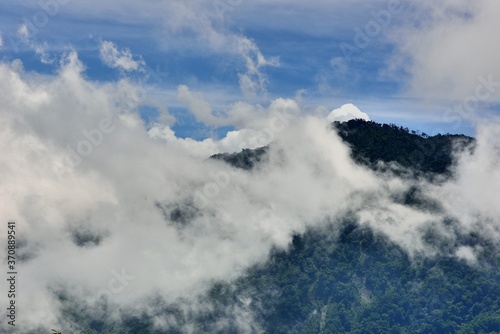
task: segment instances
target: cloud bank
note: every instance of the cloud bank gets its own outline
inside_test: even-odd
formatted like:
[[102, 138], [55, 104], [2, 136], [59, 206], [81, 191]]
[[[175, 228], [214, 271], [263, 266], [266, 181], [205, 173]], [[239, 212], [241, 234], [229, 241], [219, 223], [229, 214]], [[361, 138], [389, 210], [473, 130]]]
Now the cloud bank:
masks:
[[[500, 82], [500, 72], [496, 64], [496, 60], [500, 55], [500, 48], [493, 40], [492, 32], [497, 31], [500, 27], [496, 14], [500, 8], [500, 4], [493, 0], [482, 0], [478, 1], [441, 1], [437, 3], [429, 1], [413, 2], [414, 9], [411, 16], [406, 21], [405, 27], [398, 32], [392, 32], [396, 48], [396, 55], [395, 62], [402, 66], [398, 67], [408, 73], [408, 88], [413, 94], [430, 99], [460, 101], [474, 94], [482, 78], [492, 77], [495, 83]], [[479, 102], [489, 103], [499, 101], [500, 93], [496, 84], [493, 92]]]
[[[155, 313], [153, 297], [172, 303], [182, 298], [194, 310], [203, 309], [194, 301], [215, 280], [232, 280], [244, 274], [246, 269], [257, 263], [264, 263], [273, 248], [287, 249], [293, 234], [302, 233], [309, 227], [330, 224], [349, 215], [387, 235], [413, 256], [430, 256], [440, 250], [428, 246], [423, 238], [426, 227], [434, 226], [437, 232], [452, 240], [460, 233], [475, 232], [495, 242], [499, 240], [499, 215], [494, 193], [500, 188], [498, 126], [485, 125], [478, 139], [477, 151], [460, 156], [455, 179], [438, 184], [402, 179], [390, 174], [381, 174], [355, 164], [350, 157], [350, 150], [339, 138], [325, 119], [306, 115], [294, 100], [276, 99], [267, 106], [236, 103], [221, 114], [214, 114], [203, 98], [179, 86], [179, 97], [201, 121], [215, 125], [233, 124], [238, 129], [219, 141], [199, 141], [177, 138], [166, 124], [147, 126], [138, 114], [142, 101], [136, 92], [142, 88], [125, 78], [109, 83], [97, 83], [85, 79], [85, 68], [73, 51], [61, 60], [57, 73], [50, 75], [25, 72], [18, 61], [0, 64], [0, 134], [1, 158], [0, 200], [3, 205], [1, 221], [17, 221], [22, 292], [18, 302], [24, 316], [19, 329], [24, 332], [49, 324], [64, 331], [78, 331], [78, 325], [69, 322], [61, 314], [60, 294], [69, 293], [84, 305], [101, 305], [105, 299], [113, 306], [109, 316], [118, 318], [120, 310], [144, 311], [154, 317], [157, 327], [166, 329], [174, 320]], [[268, 159], [253, 171], [237, 170], [219, 161], [203, 160], [213, 151], [271, 144]], [[394, 200], [416, 184], [443, 208], [437, 212], [405, 206]], [[457, 244], [453, 250], [455, 255], [472, 263], [481, 250], [465, 248]], [[241, 310], [234, 310], [244, 326], [251, 326], [252, 319]], [[443, 222], [446, 217], [454, 218], [459, 232], [447, 230]], [[6, 248], [5, 238], [0, 241], [0, 247]], [[2, 236], [7, 229], [2, 223]]]

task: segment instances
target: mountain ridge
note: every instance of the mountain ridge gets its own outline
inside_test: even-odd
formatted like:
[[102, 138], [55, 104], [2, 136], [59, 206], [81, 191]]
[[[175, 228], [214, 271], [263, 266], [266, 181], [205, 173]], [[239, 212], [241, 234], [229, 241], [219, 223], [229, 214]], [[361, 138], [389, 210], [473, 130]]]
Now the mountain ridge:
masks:
[[[331, 122], [331, 129], [337, 131], [338, 136], [351, 148], [351, 157], [358, 163], [363, 164], [375, 169], [384, 168], [388, 166], [381, 166], [379, 162], [387, 164], [395, 163], [404, 168], [410, 168], [420, 174], [450, 174], [454, 161], [454, 153], [463, 151], [468, 148], [474, 150], [475, 138], [458, 134], [441, 134], [429, 136], [424, 133], [412, 132], [406, 128], [392, 124], [384, 124], [358, 119], [345, 122]], [[253, 168], [265, 159], [269, 146], [265, 146], [255, 149], [244, 149], [240, 152], [234, 153], [221, 153], [213, 155], [209, 158], [224, 161], [237, 168], [248, 170]]]
[[[101, 314], [88, 311], [66, 294], [60, 294], [60, 301], [68, 319], [84, 328], [83, 333], [139, 333], [148, 334], [185, 333], [187, 327], [195, 334], [218, 333], [296, 334], [337, 333], [362, 334], [388, 333], [392, 334], [407, 333], [463, 334], [500, 332], [500, 271], [500, 256], [495, 243], [469, 231], [459, 231], [455, 219], [444, 217], [439, 221], [422, 226], [423, 241], [428, 248], [439, 250], [435, 256], [411, 255], [381, 232], [361, 223], [353, 212], [320, 226], [311, 228], [304, 233], [291, 235], [288, 250], [273, 248], [267, 262], [252, 266], [234, 281], [214, 281], [206, 294], [200, 296], [198, 302], [205, 307], [198, 313], [186, 308], [184, 301], [168, 304], [159, 297], [150, 301], [156, 317], [160, 315], [165, 319], [173, 319], [168, 330], [156, 328], [152, 314], [132, 314], [122, 311], [120, 321], [106, 318], [106, 303]], [[406, 177], [425, 175], [431, 178], [439, 176], [452, 177], [456, 153], [474, 149], [475, 139], [461, 135], [442, 135], [430, 136], [411, 132], [400, 126], [353, 120], [343, 123], [333, 123], [332, 127], [351, 149], [352, 158], [357, 162], [373, 169], [412, 170]], [[253, 150], [247, 149], [233, 154], [223, 153], [210, 157], [249, 171], [265, 161], [269, 146]], [[417, 207], [421, 211], [442, 212], [439, 204], [428, 198], [422, 189], [413, 186], [393, 202], [403, 206]], [[477, 264], [473, 266], [454, 255], [461, 246], [479, 250]], [[181, 206], [168, 215], [165, 207], [162, 212], [171, 220], [182, 222], [190, 217]], [[436, 223], [455, 235], [451, 238], [437, 229]]]

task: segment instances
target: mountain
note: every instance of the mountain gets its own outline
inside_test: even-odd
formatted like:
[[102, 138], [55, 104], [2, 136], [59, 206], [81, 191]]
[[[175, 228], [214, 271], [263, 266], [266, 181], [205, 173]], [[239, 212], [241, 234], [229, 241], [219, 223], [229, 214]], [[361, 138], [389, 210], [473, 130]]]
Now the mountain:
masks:
[[448, 174], [453, 164], [453, 152], [459, 152], [474, 147], [474, 138], [462, 135], [440, 134], [433, 136], [429, 136], [424, 133], [421, 134], [393, 124], [380, 124], [370, 121], [353, 120], [343, 123], [336, 122], [332, 126], [337, 129], [339, 136], [352, 147], [352, 157], [358, 162], [375, 168], [380, 160], [386, 163], [395, 163], [407, 168], [412, 168], [416, 173]]
[[245, 170], [249, 170], [253, 168], [260, 162], [264, 159], [268, 151], [268, 146], [254, 149], [244, 149], [240, 152], [236, 153], [222, 153], [213, 155], [211, 158], [221, 160], [226, 162], [235, 167], [240, 168]]
[[[381, 233], [359, 223], [354, 215], [348, 215], [339, 221], [331, 222], [320, 228], [310, 229], [304, 234], [294, 234], [288, 251], [274, 249], [266, 263], [252, 267], [234, 282], [213, 281], [209, 292], [199, 299], [203, 311], [195, 312], [186, 307], [181, 301], [177, 304], [166, 304], [160, 300], [154, 302], [156, 314], [163, 314], [175, 320], [168, 331], [155, 330], [150, 315], [123, 313], [122, 320], [109, 319], [81, 309], [66, 295], [60, 296], [67, 317], [85, 328], [84, 333], [185, 333], [188, 327], [194, 333], [294, 333], [301, 334], [324, 333], [463, 333], [500, 333], [500, 256], [497, 245], [472, 232], [456, 231], [457, 225], [453, 218], [445, 218], [444, 226], [457, 234], [455, 239], [442, 238], [431, 226], [426, 227], [424, 242], [431, 248], [439, 250], [434, 256], [410, 255], [397, 244]], [[412, 132], [400, 127], [358, 120], [335, 124], [331, 126], [351, 148], [354, 161], [377, 170], [391, 169], [405, 177], [424, 177], [434, 179], [453, 177], [454, 152], [474, 149], [475, 139], [459, 135], [443, 135], [429, 136]], [[232, 154], [219, 154], [212, 157], [249, 171], [265, 161], [269, 147]], [[439, 205], [427, 198], [424, 190], [414, 187], [400, 201], [401, 206], [417, 206], [425, 210], [439, 210]], [[482, 250], [475, 266], [452, 255], [458, 244]]]
[[[344, 141], [351, 147], [353, 160], [375, 169], [382, 168], [380, 162], [391, 164], [395, 163], [404, 168], [411, 168], [414, 173], [421, 174], [439, 175], [440, 174], [449, 175], [454, 159], [453, 152], [458, 152], [468, 149], [473, 149], [475, 142], [474, 138], [463, 135], [440, 134], [433, 136], [429, 136], [424, 133], [421, 134], [393, 124], [381, 124], [371, 121], [357, 119], [346, 122], [332, 122], [332, 127]], [[223, 153], [212, 156], [212, 158], [222, 160], [236, 167], [247, 170], [252, 168], [265, 158], [268, 147], [264, 147], [254, 150], [246, 149], [238, 153]]]

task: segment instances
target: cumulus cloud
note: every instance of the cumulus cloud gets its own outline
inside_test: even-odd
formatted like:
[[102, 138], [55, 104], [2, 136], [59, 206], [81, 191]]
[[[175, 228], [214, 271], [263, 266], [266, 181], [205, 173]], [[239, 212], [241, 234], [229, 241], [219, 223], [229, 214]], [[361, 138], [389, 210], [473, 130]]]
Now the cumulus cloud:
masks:
[[107, 41], [102, 41], [99, 48], [100, 52], [100, 57], [103, 63], [112, 68], [117, 68], [126, 71], [134, 71], [141, 70], [145, 64], [142, 59], [136, 60], [133, 59], [134, 57], [129, 49], [118, 50], [117, 46], [113, 42]]
[[176, 136], [174, 131], [169, 126], [156, 125], [147, 132], [152, 138], [164, 141], [166, 145], [178, 148], [186, 154], [201, 160], [206, 159], [215, 154], [227, 152], [228, 153], [239, 152], [243, 149], [249, 148], [253, 149], [270, 144], [270, 138], [266, 138], [262, 132], [250, 129], [245, 129], [237, 131], [229, 131], [225, 137], [220, 140], [216, 140], [209, 138], [199, 141], [189, 138], [180, 138]]
[[354, 105], [349, 103], [350, 104], [345, 104], [338, 108], [331, 111], [327, 118], [328, 121], [332, 122], [336, 121], [343, 122], [353, 119], [362, 119], [368, 121], [370, 120], [369, 116]]
[[226, 125], [220, 118], [213, 114], [212, 108], [208, 102], [199, 94], [192, 93], [186, 85], [180, 85], [177, 90], [177, 97], [179, 101], [185, 104], [196, 118], [196, 120], [202, 122], [207, 125]]
[[[298, 115], [293, 113], [293, 109], [286, 109], [295, 105], [291, 100], [279, 99], [272, 102], [268, 109], [258, 109], [267, 115], [267, 118], [262, 118], [261, 122], [248, 124], [249, 128], [243, 128], [228, 132], [224, 138], [217, 140], [210, 138], [199, 141], [189, 138], [180, 138], [176, 136], [174, 131], [168, 126], [160, 124], [154, 124], [148, 132], [151, 138], [163, 141], [168, 146], [180, 149], [186, 154], [199, 159], [205, 159], [217, 153], [236, 153], [246, 149], [255, 149], [266, 146], [273, 142], [285, 128], [289, 124], [290, 118], [294, 118]], [[240, 112], [246, 109], [236, 107]], [[246, 104], [245, 107], [252, 107]], [[251, 109], [246, 111], [252, 112]]]
[[299, 111], [299, 107], [296, 101], [288, 99], [283, 99], [279, 98], [273, 101], [267, 109], [259, 105], [254, 105], [243, 102], [237, 102], [231, 105], [226, 109], [218, 112], [214, 112], [210, 103], [206, 100], [202, 94], [191, 92], [188, 86], [182, 85], [177, 88], [177, 97], [180, 102], [187, 106], [190, 112], [195, 116], [196, 120], [210, 126], [234, 126], [241, 129], [245, 128], [258, 129], [270, 124], [274, 118], [279, 117], [283, 118], [285, 114], [298, 115]]
[[[292, 231], [303, 231], [305, 226], [318, 218], [316, 208], [328, 209], [333, 203], [316, 202], [304, 192], [298, 199], [290, 195], [311, 181], [319, 192], [317, 196], [326, 195], [314, 175], [316, 167], [291, 164], [256, 176], [257, 183], [245, 173], [215, 161], [200, 162], [176, 148], [151, 139], [138, 115], [134, 101], [123, 100], [132, 95], [132, 86], [122, 83], [99, 85], [86, 81], [82, 76], [83, 66], [73, 52], [64, 62], [59, 74], [54, 77], [25, 79], [8, 64], [1, 64], [0, 73], [2, 79], [2, 147], [5, 153], [2, 163], [10, 177], [3, 179], [1, 197], [9, 219], [15, 217], [23, 233], [19, 237], [26, 245], [20, 250], [28, 259], [23, 265], [23, 274], [34, 279], [24, 283], [23, 288], [30, 300], [19, 300], [19, 307], [32, 316], [22, 324], [24, 330], [34, 324], [57, 323], [57, 300], [51, 291], [63, 287], [90, 304], [98, 301], [117, 272], [132, 278], [122, 293], [111, 294], [115, 304], [129, 307], [160, 291], [162, 297], [170, 301], [191, 295], [190, 291], [199, 291], [207, 280], [236, 278], [248, 266], [264, 260], [273, 246], [287, 247]], [[299, 137], [289, 133], [279, 146], [281, 151], [291, 145], [326, 140], [341, 148], [341, 144], [322, 121], [306, 118], [303, 125], [289, 123], [294, 132], [305, 126], [305, 131]], [[224, 180], [232, 178], [217, 197], [210, 198], [208, 205], [200, 198], [210, 196], [205, 190], [207, 185]], [[169, 216], [169, 211], [179, 206], [195, 212], [188, 222], [180, 224]], [[312, 152], [304, 147], [290, 153], [289, 160], [302, 159], [304, 154], [323, 154], [322, 146]], [[290, 188], [286, 198], [279, 198], [282, 187]], [[302, 179], [299, 184], [289, 184], [289, 177]], [[338, 176], [339, 183], [358, 182]], [[300, 212], [291, 212], [287, 207], [295, 204]], [[270, 109], [281, 109], [276, 102]], [[362, 175], [363, 171], [348, 163]]]
[[[415, 184], [388, 174], [378, 174], [353, 162], [348, 149], [324, 119], [303, 114], [294, 100], [276, 99], [266, 107], [252, 106], [261, 116], [259, 122], [251, 123], [239, 103], [222, 117], [233, 120], [244, 119], [250, 126], [230, 133], [220, 141], [180, 140], [168, 127], [157, 125], [148, 129], [139, 116], [140, 100], [136, 99], [138, 87], [125, 79], [103, 84], [87, 80], [77, 53], [71, 52], [62, 61], [55, 75], [27, 74], [18, 63], [0, 63], [0, 140], [2, 175], [0, 181], [1, 221], [16, 219], [23, 284], [18, 303], [26, 316], [20, 324], [20, 331], [50, 324], [64, 331], [76, 329], [61, 314], [61, 304], [57, 296], [70, 296], [83, 305], [99, 306], [106, 297], [112, 307], [110, 317], [120, 310], [144, 311], [153, 317], [156, 325], [166, 329], [175, 320], [158, 313], [152, 299], [173, 303], [182, 298], [194, 312], [203, 307], [195, 299], [215, 280], [232, 280], [242, 275], [249, 266], [266, 261], [272, 248], [287, 249], [293, 233], [303, 233], [307, 228], [341, 220], [347, 214], [354, 214], [360, 221], [386, 234], [412, 254], [428, 253], [422, 235], [422, 228], [431, 224], [439, 226], [444, 216], [453, 215], [459, 223], [490, 238], [498, 238], [498, 207], [493, 195], [498, 179], [499, 156], [487, 142], [495, 130], [480, 138], [476, 159], [466, 154], [457, 167], [459, 178], [442, 185], [421, 184], [442, 204], [443, 212], [435, 213], [399, 204], [393, 199]], [[270, 145], [268, 159], [253, 171], [242, 171], [218, 161], [200, 159], [208, 152], [236, 147], [253, 136]], [[180, 91], [207, 122], [219, 122], [219, 115], [213, 114], [200, 97], [192, 96], [186, 87]], [[252, 317], [242, 308], [233, 312], [244, 328], [251, 328]], [[469, 195], [453, 196], [456, 190], [465, 191], [472, 183], [488, 176], [492, 182], [476, 182]], [[457, 256], [470, 256], [464, 250], [456, 249]], [[473, 168], [475, 161], [482, 161], [483, 169]], [[7, 240], [3, 237], [0, 246], [5, 249]], [[1, 224], [4, 233], [7, 224]]]

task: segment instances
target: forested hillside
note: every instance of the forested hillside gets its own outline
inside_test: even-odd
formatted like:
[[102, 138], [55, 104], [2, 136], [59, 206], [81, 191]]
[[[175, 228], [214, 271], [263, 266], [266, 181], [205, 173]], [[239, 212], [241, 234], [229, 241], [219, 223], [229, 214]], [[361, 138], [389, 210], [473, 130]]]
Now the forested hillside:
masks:
[[[333, 221], [323, 227], [310, 230], [303, 235], [295, 235], [288, 251], [274, 250], [268, 262], [250, 269], [245, 275], [234, 282], [214, 282], [208, 294], [200, 298], [200, 305], [206, 305], [203, 312], [189, 312], [180, 304], [166, 305], [160, 301], [155, 302], [157, 313], [170, 315], [176, 325], [166, 332], [155, 330], [151, 319], [144, 315], [131, 315], [124, 312], [122, 321], [106, 319], [103, 315], [87, 314], [76, 307], [68, 296], [60, 296], [67, 307], [66, 315], [86, 328], [86, 333], [184, 333], [187, 325], [196, 333], [302, 333], [437, 333], [500, 333], [500, 255], [496, 244], [482, 239], [474, 233], [457, 232], [457, 240], [452, 241], [441, 239], [429, 228], [425, 241], [429, 246], [440, 251], [434, 256], [409, 255], [385, 236], [359, 224], [354, 217], [347, 216], [338, 221]], [[351, 146], [354, 160], [374, 168], [381, 168], [380, 161], [410, 168], [418, 175], [451, 175], [454, 149], [473, 149], [474, 139], [465, 136], [447, 135], [428, 136], [417, 134], [396, 126], [354, 120], [349, 122], [333, 124], [342, 139]], [[265, 158], [268, 148], [246, 150], [237, 154], [221, 154], [213, 157], [247, 170], [251, 169]], [[448, 250], [456, 246], [453, 242], [482, 249], [481, 256], [473, 266], [454, 256]], [[431, 206], [419, 189], [413, 189], [401, 204]], [[242, 317], [251, 317], [251, 326], [241, 327]], [[451, 230], [456, 226], [451, 218], [446, 224]]]
[[439, 135], [429, 136], [424, 133], [418, 133], [396, 125], [381, 124], [359, 120], [353, 120], [341, 123], [337, 122], [333, 124], [342, 139], [350, 145], [354, 159], [359, 162], [375, 167], [379, 161], [387, 162], [395, 162], [404, 167], [411, 168], [418, 173], [448, 173], [453, 161], [452, 151], [460, 151], [468, 147], [473, 148], [474, 139], [463, 135]]
[[[370, 121], [358, 120], [351, 120], [347, 122], [334, 122], [331, 127], [336, 130], [343, 141], [347, 143], [352, 149], [352, 157], [359, 163], [367, 165], [373, 168], [380, 168], [379, 162], [396, 163], [400, 166], [407, 168], [418, 174], [448, 174], [453, 162], [453, 151], [460, 151], [467, 148], [474, 149], [474, 138], [462, 135], [441, 135], [429, 136], [424, 133], [418, 133], [393, 124], [381, 124]], [[267, 146], [254, 150], [246, 149], [238, 153], [229, 154], [225, 153], [214, 155], [213, 158], [221, 159], [239, 168], [250, 169], [257, 163], [263, 159], [267, 151]]]

